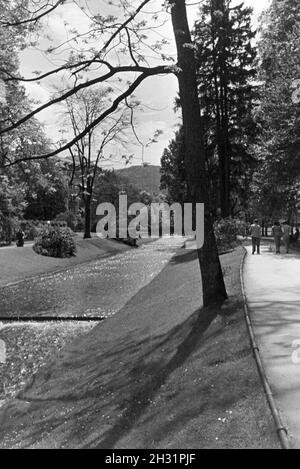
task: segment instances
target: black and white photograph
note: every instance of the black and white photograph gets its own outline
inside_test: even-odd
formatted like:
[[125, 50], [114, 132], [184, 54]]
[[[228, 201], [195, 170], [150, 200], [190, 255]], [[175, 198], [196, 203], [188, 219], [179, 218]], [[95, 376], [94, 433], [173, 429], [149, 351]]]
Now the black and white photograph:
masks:
[[300, 0], [0, 0], [0, 450], [33, 449], [98, 449], [100, 464], [131, 467], [167, 464], [199, 468], [201, 450], [300, 450]]

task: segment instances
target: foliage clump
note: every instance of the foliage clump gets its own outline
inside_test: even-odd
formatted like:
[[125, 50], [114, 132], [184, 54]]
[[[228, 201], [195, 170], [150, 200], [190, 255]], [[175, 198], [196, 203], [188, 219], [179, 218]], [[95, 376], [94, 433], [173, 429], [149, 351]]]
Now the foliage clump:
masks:
[[74, 239], [73, 232], [69, 228], [65, 227], [52, 226], [48, 226], [43, 228], [34, 242], [33, 249], [36, 253], [44, 256], [60, 258], [66, 258], [74, 256], [76, 252], [76, 245]]
[[224, 252], [230, 250], [234, 248], [238, 245], [238, 235], [246, 236], [247, 228], [245, 222], [236, 219], [230, 218], [225, 219], [221, 219], [215, 222], [214, 227], [215, 235], [218, 248], [219, 252]]

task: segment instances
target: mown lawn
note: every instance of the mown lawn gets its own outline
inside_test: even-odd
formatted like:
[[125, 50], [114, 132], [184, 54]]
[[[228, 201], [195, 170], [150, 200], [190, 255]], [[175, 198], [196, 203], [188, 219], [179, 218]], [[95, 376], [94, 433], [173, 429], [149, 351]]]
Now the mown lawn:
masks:
[[227, 287], [230, 297], [225, 309], [214, 308], [209, 311], [201, 309], [201, 286], [197, 253], [182, 249], [152, 282], [141, 290], [114, 316], [62, 349], [58, 356], [39, 370], [15, 399], [6, 403], [0, 410], [0, 448], [143, 448], [154, 449], [171, 448], [175, 449], [230, 448], [279, 448], [275, 429], [251, 351], [244, 316], [239, 273], [243, 250], [240, 246], [234, 251], [221, 256]]

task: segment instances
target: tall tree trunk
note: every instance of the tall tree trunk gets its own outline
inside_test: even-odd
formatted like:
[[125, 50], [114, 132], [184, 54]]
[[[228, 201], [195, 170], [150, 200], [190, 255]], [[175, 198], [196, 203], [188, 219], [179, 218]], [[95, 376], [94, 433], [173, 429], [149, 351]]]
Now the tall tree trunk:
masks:
[[91, 238], [91, 198], [86, 196], [85, 199], [85, 224], [84, 239], [88, 239]]
[[185, 165], [189, 190], [193, 203], [205, 203], [205, 240], [203, 248], [198, 250], [198, 254], [201, 272], [204, 308], [216, 303], [222, 303], [227, 297], [212, 222], [208, 197], [208, 178], [205, 161], [205, 149], [203, 131], [197, 87], [195, 59], [187, 17], [185, 0], [173, 0], [170, 3], [173, 28], [176, 42], [179, 68], [178, 76], [180, 97], [181, 101], [185, 144]]
[[[222, 47], [221, 62], [221, 81], [223, 100], [222, 130], [222, 144], [223, 148], [222, 159], [222, 166], [223, 174], [222, 172], [223, 190], [223, 217], [226, 218], [230, 216], [231, 212], [231, 200], [230, 167], [230, 152], [229, 129], [229, 116], [228, 89], [228, 79], [226, 59], [225, 52], [225, 43]], [[224, 36], [222, 39], [224, 44], [225, 39]], [[226, 34], [225, 29], [222, 35]]]
[[[229, 116], [228, 89], [228, 77], [226, 57], [226, 26], [229, 21], [225, 6], [224, 0], [212, 0], [211, 5], [211, 16], [212, 30], [214, 49], [214, 72], [215, 78], [216, 100], [217, 105], [216, 108], [217, 113], [216, 118], [216, 130], [219, 164], [220, 194], [220, 202], [221, 214], [224, 219], [231, 215], [231, 202], [230, 198], [231, 194], [230, 179], [230, 152], [229, 129]], [[221, 20], [215, 13], [217, 11], [222, 12], [223, 15]], [[215, 42], [218, 37], [218, 43], [216, 48]]]
[[213, 3], [211, 3], [211, 32], [212, 36], [213, 56], [213, 71], [214, 81], [215, 97], [216, 129], [216, 141], [217, 149], [219, 164], [219, 185], [218, 190], [219, 202], [219, 206], [221, 210], [221, 214], [223, 218], [224, 212], [224, 208], [223, 204], [224, 198], [223, 168], [222, 159], [222, 135], [221, 128], [221, 103], [219, 86], [218, 65], [218, 56], [216, 48], [216, 38], [217, 38], [215, 29], [214, 16]]

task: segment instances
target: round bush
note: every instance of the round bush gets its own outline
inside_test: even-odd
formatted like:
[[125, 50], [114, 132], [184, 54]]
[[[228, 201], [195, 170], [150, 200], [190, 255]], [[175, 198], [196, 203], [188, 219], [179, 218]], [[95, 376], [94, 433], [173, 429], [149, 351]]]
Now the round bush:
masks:
[[37, 238], [35, 239], [33, 248], [36, 253], [45, 256], [60, 258], [65, 258], [74, 256], [76, 251], [76, 245], [74, 240], [72, 231], [68, 228], [64, 227], [64, 228], [59, 227], [47, 226], [41, 230]]

